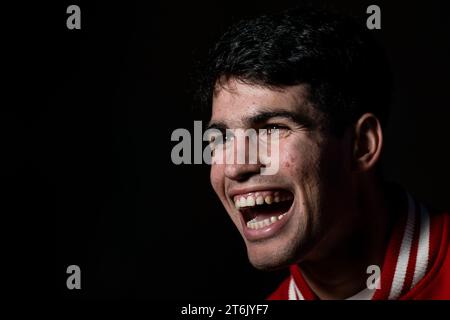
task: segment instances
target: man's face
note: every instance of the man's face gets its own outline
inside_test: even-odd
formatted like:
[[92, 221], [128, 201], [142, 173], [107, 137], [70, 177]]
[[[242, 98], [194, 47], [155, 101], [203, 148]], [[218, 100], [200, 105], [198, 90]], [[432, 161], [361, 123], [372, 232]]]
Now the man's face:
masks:
[[348, 206], [350, 199], [350, 165], [347, 139], [337, 139], [325, 131], [323, 114], [308, 102], [306, 86], [300, 85], [273, 90], [268, 88], [241, 83], [232, 79], [218, 89], [213, 99], [211, 126], [226, 129], [278, 129], [279, 159], [277, 174], [269, 175], [262, 175], [260, 170], [263, 164], [212, 164], [210, 177], [213, 188], [244, 239], [250, 261], [258, 269], [275, 269], [309, 258], [314, 259], [325, 253], [329, 243], [338, 240], [342, 231], [342, 225], [352, 210]]

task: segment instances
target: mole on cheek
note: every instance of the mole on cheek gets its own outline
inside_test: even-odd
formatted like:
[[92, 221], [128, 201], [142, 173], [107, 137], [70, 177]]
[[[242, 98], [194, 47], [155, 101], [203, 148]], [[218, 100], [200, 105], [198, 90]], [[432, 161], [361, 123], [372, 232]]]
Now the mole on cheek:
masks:
[[297, 160], [289, 155], [286, 161], [285, 166], [287, 168], [295, 167], [295, 164]]
[[286, 165], [285, 163], [286, 168], [291, 168], [289, 167], [295, 166], [296, 161], [297, 161], [296, 157], [291, 154], [288, 154], [287, 156]]

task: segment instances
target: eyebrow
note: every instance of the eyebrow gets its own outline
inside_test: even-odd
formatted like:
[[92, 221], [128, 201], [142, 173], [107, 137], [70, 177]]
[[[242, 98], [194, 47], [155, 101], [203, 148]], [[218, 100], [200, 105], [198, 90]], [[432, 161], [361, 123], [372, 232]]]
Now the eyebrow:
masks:
[[[243, 118], [243, 123], [250, 127], [266, 122], [273, 118], [284, 118], [294, 122], [299, 125], [306, 127], [312, 127], [314, 122], [312, 118], [306, 114], [300, 113], [284, 110], [278, 111], [263, 111], [244, 119]], [[216, 129], [223, 130], [228, 128], [227, 123], [220, 121], [216, 122], [210, 122], [207, 127], [207, 129]]]

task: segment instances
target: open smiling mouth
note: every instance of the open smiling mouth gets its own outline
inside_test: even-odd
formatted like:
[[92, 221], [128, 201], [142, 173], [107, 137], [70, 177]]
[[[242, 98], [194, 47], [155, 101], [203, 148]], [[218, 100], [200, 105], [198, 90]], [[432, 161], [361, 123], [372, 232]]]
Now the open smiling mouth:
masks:
[[237, 195], [233, 197], [235, 205], [241, 214], [241, 220], [244, 226], [244, 232], [247, 238], [254, 239], [272, 235], [280, 229], [285, 222], [285, 217], [288, 213], [294, 202], [294, 195], [290, 192], [286, 190], [267, 190]]

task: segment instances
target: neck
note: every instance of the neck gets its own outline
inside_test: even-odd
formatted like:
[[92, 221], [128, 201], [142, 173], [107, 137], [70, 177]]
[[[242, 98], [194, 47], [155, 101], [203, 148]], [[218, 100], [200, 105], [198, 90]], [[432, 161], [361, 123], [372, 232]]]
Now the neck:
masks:
[[353, 222], [351, 228], [345, 227], [349, 231], [338, 239], [326, 250], [320, 250], [326, 253], [319, 258], [306, 261], [300, 264], [303, 276], [310, 287], [320, 299], [345, 299], [366, 288], [367, 275], [367, 267], [373, 265], [382, 266], [390, 232], [390, 209], [391, 205], [386, 193], [380, 184], [373, 187], [363, 194], [358, 201], [356, 218]]

